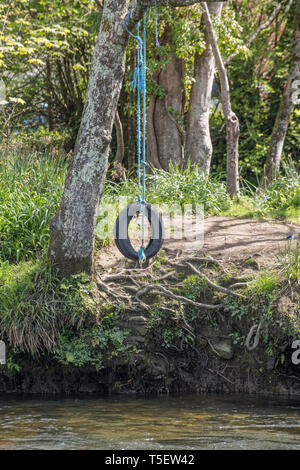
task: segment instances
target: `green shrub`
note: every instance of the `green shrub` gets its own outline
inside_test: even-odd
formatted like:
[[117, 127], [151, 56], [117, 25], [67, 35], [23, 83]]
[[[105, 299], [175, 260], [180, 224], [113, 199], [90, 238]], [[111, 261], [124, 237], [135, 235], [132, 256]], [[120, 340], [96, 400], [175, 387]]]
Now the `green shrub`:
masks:
[[131, 347], [124, 342], [129, 332], [128, 330], [124, 330], [119, 327], [119, 318], [117, 314], [114, 314], [114, 327], [107, 320], [107, 316], [104, 316], [100, 326], [96, 328], [92, 328], [82, 329], [79, 336], [76, 332], [67, 329], [60, 338], [59, 345], [55, 356], [58, 361], [63, 364], [72, 364], [76, 366], [93, 365], [99, 369], [103, 367], [103, 359], [125, 353]]
[[291, 165], [284, 165], [284, 174], [275, 180], [266, 188], [261, 188], [255, 195], [253, 193], [255, 205], [257, 210], [264, 214], [268, 213], [268, 211], [276, 210], [284, 212], [288, 209], [293, 209], [299, 212], [300, 210], [300, 178], [294, 166], [290, 164]]
[[298, 239], [297, 244], [295, 249], [292, 249], [290, 244], [287, 245], [285, 252], [281, 254], [279, 262], [280, 266], [285, 278], [291, 281], [296, 281], [300, 284], [300, 242]]

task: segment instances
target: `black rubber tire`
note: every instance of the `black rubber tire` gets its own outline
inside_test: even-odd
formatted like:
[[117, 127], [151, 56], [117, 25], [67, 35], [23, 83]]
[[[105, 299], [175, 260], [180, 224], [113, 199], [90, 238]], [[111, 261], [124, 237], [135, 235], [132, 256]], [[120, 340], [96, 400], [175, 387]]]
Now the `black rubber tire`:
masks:
[[[139, 260], [138, 252], [134, 249], [129, 238], [128, 232], [129, 224], [136, 213], [141, 212], [141, 204], [137, 202], [128, 206], [120, 212], [119, 216], [116, 221], [114, 229], [114, 237], [116, 245], [119, 250], [123, 255], [125, 257], [132, 260]], [[145, 214], [151, 226], [151, 238], [145, 250], [146, 259], [149, 259], [155, 256], [161, 248], [164, 240], [164, 229], [161, 215], [149, 204], [145, 203]]]

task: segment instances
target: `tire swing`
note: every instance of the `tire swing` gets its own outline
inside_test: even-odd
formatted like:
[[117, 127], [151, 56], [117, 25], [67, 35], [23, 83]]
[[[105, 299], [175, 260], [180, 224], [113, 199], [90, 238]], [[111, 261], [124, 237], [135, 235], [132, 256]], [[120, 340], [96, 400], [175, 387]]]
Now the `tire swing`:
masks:
[[[129, 31], [127, 25], [127, 16], [130, 20], [130, 11], [126, 16], [124, 22], [124, 26], [128, 33], [137, 40], [137, 67], [135, 71], [132, 86], [133, 89], [137, 88], [137, 152], [138, 174], [138, 201], [128, 206], [120, 212], [114, 227], [114, 238], [117, 247], [124, 257], [142, 262], [155, 256], [161, 248], [163, 243], [164, 229], [161, 215], [149, 204], [145, 202], [146, 158], [146, 59], [146, 25], [147, 21], [146, 14], [147, 9], [144, 10], [143, 31], [143, 42], [139, 34], [140, 30], [140, 23], [138, 23], [136, 36]], [[128, 233], [129, 225], [134, 216], [140, 213], [142, 214], [141, 243], [139, 251], [135, 250], [132, 245]], [[151, 227], [151, 236], [148, 244], [145, 248], [145, 217], [147, 218]], [[141, 120], [141, 98], [142, 96], [142, 107], [143, 115]], [[156, 25], [157, 23], [157, 10], [156, 12]], [[142, 131], [141, 128], [141, 122], [142, 120]]]

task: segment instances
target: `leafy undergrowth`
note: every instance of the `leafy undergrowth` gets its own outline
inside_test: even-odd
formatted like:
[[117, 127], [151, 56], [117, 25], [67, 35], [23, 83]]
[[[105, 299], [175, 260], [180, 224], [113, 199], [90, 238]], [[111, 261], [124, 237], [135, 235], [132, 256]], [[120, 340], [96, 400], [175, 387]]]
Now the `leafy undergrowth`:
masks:
[[[285, 166], [281, 176], [266, 187], [256, 187], [244, 181], [241, 188], [241, 198], [240, 203], [231, 200], [226, 193], [226, 184], [219, 178], [215, 177], [205, 178], [204, 174], [196, 167], [192, 168], [188, 165], [186, 169], [182, 170], [171, 165], [169, 172], [153, 169], [153, 173], [147, 176], [147, 201], [152, 204], [179, 204], [182, 208], [185, 203], [194, 206], [198, 204], [203, 204], [205, 213], [223, 215], [227, 214], [240, 216], [257, 217], [293, 218], [300, 221], [300, 178], [293, 165]], [[104, 196], [104, 200], [114, 202], [120, 197], [128, 198], [129, 203], [137, 200], [137, 185], [134, 180], [129, 179], [118, 184], [107, 180]]]
[[[59, 279], [54, 269], [44, 260], [37, 261], [27, 261], [21, 262], [17, 265], [12, 265], [7, 262], [0, 262], [0, 300], [1, 304], [0, 321], [1, 336], [7, 343], [9, 352], [14, 355], [22, 353], [26, 353], [38, 360], [45, 356], [54, 357], [60, 364], [72, 364], [76, 366], [92, 364], [101, 369], [103, 357], [109, 356], [111, 349], [114, 355], [125, 351], [127, 347], [123, 345], [127, 332], [119, 326], [117, 309], [113, 309], [100, 303], [98, 291], [90, 277], [83, 274], [73, 276], [69, 278]], [[8, 360], [8, 366], [12, 366], [13, 362]]]
[[284, 170], [282, 175], [277, 179], [272, 182], [269, 186], [265, 187], [256, 188], [245, 183], [242, 192], [242, 197], [240, 203], [234, 202], [228, 210], [223, 211], [223, 215], [239, 217], [258, 218], [270, 218], [300, 222], [300, 177], [293, 165], [284, 165]]
[[[79, 275], [60, 281], [46, 261], [22, 262], [15, 266], [3, 261], [0, 266], [0, 293], [2, 308], [0, 316], [0, 327], [8, 344], [9, 358], [6, 368], [19, 370], [19, 356], [25, 353], [37, 363], [49, 359], [58, 367], [87, 368], [98, 373], [101, 369], [113, 371], [114, 390], [140, 391], [144, 390], [159, 391], [176, 390], [178, 386], [193, 389], [198, 379], [194, 376], [201, 370], [201, 382], [204, 388], [215, 390], [217, 381], [226, 382], [227, 391], [242, 391], [240, 380], [250, 372], [255, 381], [256, 392], [268, 381], [276, 388], [276, 382], [281, 373], [298, 379], [298, 373], [292, 370], [288, 347], [300, 334], [300, 296], [299, 243], [296, 250], [287, 249], [279, 258], [273, 269], [258, 271], [244, 260], [228, 263], [195, 255], [177, 258], [176, 253], [162, 251], [145, 272], [131, 266], [130, 273], [125, 269], [110, 271], [102, 270], [94, 284], [87, 276]], [[258, 344], [254, 352], [246, 350], [247, 337], [252, 328], [261, 325]], [[230, 344], [230, 362], [218, 355], [220, 339]], [[255, 338], [250, 338], [251, 345]]]

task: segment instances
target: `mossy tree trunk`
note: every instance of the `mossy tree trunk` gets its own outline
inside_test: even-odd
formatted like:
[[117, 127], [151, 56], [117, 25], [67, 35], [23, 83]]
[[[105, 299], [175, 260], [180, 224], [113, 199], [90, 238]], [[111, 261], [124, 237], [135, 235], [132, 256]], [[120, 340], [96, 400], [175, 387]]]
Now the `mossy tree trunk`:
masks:
[[50, 225], [51, 229], [50, 252], [53, 263], [58, 266], [61, 275], [68, 275], [84, 271], [92, 273], [92, 259], [97, 211], [101, 193], [104, 187], [112, 128], [116, 113], [117, 106], [125, 69], [125, 58], [128, 36], [123, 25], [124, 18], [129, 8], [130, 0], [106, 0], [104, 7], [100, 31], [95, 48], [92, 68], [82, 120], [74, 152], [74, 157], [66, 179], [63, 197], [58, 211]]

